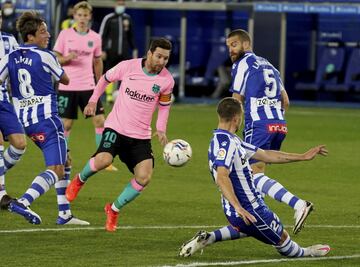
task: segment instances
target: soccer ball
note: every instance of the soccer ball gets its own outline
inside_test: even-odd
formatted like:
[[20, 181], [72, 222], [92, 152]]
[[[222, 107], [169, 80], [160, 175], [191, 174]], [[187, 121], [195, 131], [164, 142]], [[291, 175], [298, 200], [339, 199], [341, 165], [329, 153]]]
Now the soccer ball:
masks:
[[181, 139], [175, 139], [166, 144], [163, 151], [163, 155], [165, 162], [171, 166], [175, 167], [179, 167], [184, 165], [188, 162], [192, 155], [192, 151], [191, 147], [189, 143]]

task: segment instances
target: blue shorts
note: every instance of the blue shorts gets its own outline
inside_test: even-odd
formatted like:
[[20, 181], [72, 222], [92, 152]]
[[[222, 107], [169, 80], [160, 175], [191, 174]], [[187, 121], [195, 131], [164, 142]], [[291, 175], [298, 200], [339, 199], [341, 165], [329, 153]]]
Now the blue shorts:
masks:
[[[280, 150], [281, 145], [285, 138], [287, 133], [287, 126], [286, 121], [282, 120], [274, 120], [265, 122], [260, 121], [254, 122], [251, 124], [247, 124], [244, 129], [243, 136], [244, 134], [244, 141], [265, 150]], [[258, 161], [257, 160], [251, 158], [249, 161], [250, 165]]]
[[255, 224], [247, 225], [244, 222], [240, 217], [230, 216], [225, 215], [232, 226], [240, 232], [247, 234], [247, 235], [255, 238], [264, 243], [274, 245], [278, 245], [281, 239], [282, 234], [284, 229], [282, 224], [280, 220], [277, 215], [265, 205], [250, 211], [248, 210], [256, 219], [257, 221]]
[[57, 117], [52, 117], [35, 124], [29, 126], [24, 129], [26, 133], [33, 142], [42, 150], [45, 160], [46, 166], [61, 165], [65, 165], [67, 157], [67, 147], [66, 142], [64, 136], [64, 130], [62, 122], [60, 118], [56, 116]]
[[6, 101], [0, 101], [0, 129], [3, 134], [4, 138], [12, 134], [24, 134], [24, 131], [22, 126], [17, 116], [14, 108], [12, 104]]

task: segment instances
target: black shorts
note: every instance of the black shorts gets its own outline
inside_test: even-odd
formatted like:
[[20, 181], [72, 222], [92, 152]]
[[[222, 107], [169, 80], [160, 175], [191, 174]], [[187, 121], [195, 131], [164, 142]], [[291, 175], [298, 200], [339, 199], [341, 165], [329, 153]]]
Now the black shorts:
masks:
[[111, 154], [115, 159], [115, 156], [119, 156], [120, 160], [125, 163], [130, 171], [134, 174], [134, 167], [139, 163], [147, 159], [152, 159], [154, 169], [154, 159], [152, 150], [151, 145], [151, 139], [137, 139], [125, 136], [120, 134], [114, 130], [110, 128], [105, 128], [102, 137], [100, 144], [94, 156], [102, 152], [107, 152]]
[[[78, 119], [78, 106], [81, 110], [83, 112], [86, 105], [87, 105], [90, 98], [92, 96], [93, 90], [86, 91], [58, 91], [58, 108], [59, 114], [61, 118], [74, 119]], [[104, 109], [100, 100], [100, 98], [97, 103], [97, 107], [95, 115], [104, 114]]]

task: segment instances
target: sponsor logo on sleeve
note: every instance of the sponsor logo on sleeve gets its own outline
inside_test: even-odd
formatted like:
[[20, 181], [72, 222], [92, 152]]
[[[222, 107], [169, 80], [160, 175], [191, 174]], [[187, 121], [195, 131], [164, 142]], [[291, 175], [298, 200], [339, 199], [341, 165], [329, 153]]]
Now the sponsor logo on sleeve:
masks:
[[226, 156], [226, 150], [224, 148], [220, 148], [218, 152], [217, 159], [220, 160], [224, 160]]

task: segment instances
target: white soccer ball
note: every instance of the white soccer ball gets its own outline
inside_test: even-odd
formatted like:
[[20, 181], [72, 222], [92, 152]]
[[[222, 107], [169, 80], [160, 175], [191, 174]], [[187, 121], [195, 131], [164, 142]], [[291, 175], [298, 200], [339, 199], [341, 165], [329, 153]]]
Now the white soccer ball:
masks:
[[189, 143], [181, 139], [175, 139], [166, 144], [163, 151], [163, 155], [165, 162], [171, 166], [176, 167], [184, 166], [190, 159], [192, 155], [192, 151], [191, 147]]

